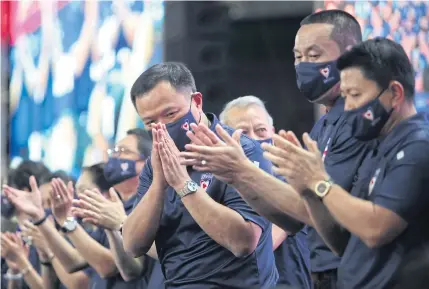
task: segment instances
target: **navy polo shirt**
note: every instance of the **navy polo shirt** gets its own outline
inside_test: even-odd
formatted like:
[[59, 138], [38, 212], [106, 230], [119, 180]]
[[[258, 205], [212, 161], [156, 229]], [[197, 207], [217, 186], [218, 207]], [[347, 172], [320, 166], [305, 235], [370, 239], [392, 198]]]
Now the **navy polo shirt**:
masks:
[[[114, 276], [105, 279], [101, 278], [95, 270], [91, 267], [84, 269], [84, 271], [90, 279], [89, 289], [103, 289], [107, 288], [112, 289], [144, 289], [148, 288], [149, 279], [152, 273], [152, 269], [155, 262], [152, 258], [148, 257], [146, 260], [147, 271], [146, 269], [144, 276], [136, 279], [129, 282], [126, 282], [119, 273]], [[104, 230], [105, 229], [97, 228], [90, 233], [91, 237], [104, 247], [109, 248], [109, 244], [107, 236]], [[137, 194], [136, 194], [128, 200], [124, 202], [124, 207], [127, 215], [131, 213]]]
[[[312, 289], [312, 284], [310, 270], [310, 253], [307, 240], [307, 228], [305, 227], [296, 233], [297, 234], [289, 235], [274, 252], [274, 254], [276, 265], [279, 275], [278, 285], [288, 285], [294, 288], [305, 289]], [[274, 175], [279, 179], [286, 182], [285, 177], [278, 175]]]
[[[364, 158], [368, 150], [368, 143], [359, 141], [352, 136], [350, 125], [348, 124], [343, 116], [344, 108], [344, 98], [339, 97], [332, 108], [315, 124], [310, 134], [311, 138], [317, 142], [320, 151], [324, 157], [324, 164], [327, 172], [336, 184], [340, 185], [345, 191], [350, 191], [358, 169]], [[338, 268], [341, 258], [335, 255], [328, 247], [314, 228], [307, 226], [308, 232], [308, 243], [310, 250], [311, 272], [321, 272]]]
[[429, 241], [429, 123], [422, 114], [418, 114], [400, 123], [368, 154], [359, 170], [358, 179], [351, 192], [353, 196], [368, 200], [397, 214], [408, 223], [408, 227], [390, 243], [377, 248], [369, 248], [356, 236], [352, 234], [343, 256], [338, 273], [338, 287], [346, 289], [363, 288], [375, 288], [379, 289], [392, 288], [392, 282], [396, 272], [407, 254], [412, 251], [422, 249]]
[[289, 235], [286, 239], [274, 252], [275, 260], [279, 275], [278, 285], [282, 284], [291, 286], [294, 288], [307, 289], [311, 289], [312, 287], [310, 272], [310, 254], [307, 243], [307, 233], [305, 228], [296, 233], [295, 235]]
[[[195, 171], [189, 168], [189, 173], [192, 180], [206, 188], [206, 192], [215, 201], [239, 213], [245, 221], [249, 221], [261, 227], [262, 233], [256, 249], [252, 254], [243, 258], [237, 258], [228, 250], [209, 237], [196, 222], [187, 210], [173, 188], [167, 187], [163, 211], [155, 241], [159, 258], [166, 281], [166, 288], [200, 289], [223, 288], [271, 288], [276, 284], [278, 277], [272, 250], [271, 224], [264, 218], [258, 215], [241, 197], [235, 189], [215, 178], [212, 174]], [[262, 150], [257, 142], [243, 135], [241, 139], [241, 145], [247, 157], [265, 171], [271, 173], [271, 163], [264, 159]], [[153, 176], [151, 162], [149, 158], [140, 176], [138, 195], [140, 200], [148, 190], [152, 182]], [[215, 132], [215, 127], [219, 122], [213, 114], [206, 114], [211, 122], [210, 129]], [[223, 126], [231, 135], [233, 130], [229, 127]]]

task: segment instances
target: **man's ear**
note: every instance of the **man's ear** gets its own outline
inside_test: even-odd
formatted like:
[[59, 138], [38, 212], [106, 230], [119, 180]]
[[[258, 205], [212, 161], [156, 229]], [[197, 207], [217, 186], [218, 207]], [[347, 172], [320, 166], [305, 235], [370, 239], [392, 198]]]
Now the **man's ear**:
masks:
[[402, 84], [397, 81], [393, 81], [390, 86], [390, 89], [392, 93], [393, 97], [392, 104], [392, 108], [396, 109], [400, 104], [400, 103], [404, 101], [405, 97], [405, 92], [403, 87]]
[[201, 93], [200, 92], [196, 92], [191, 95], [192, 99], [192, 100], [197, 108], [202, 110], [203, 102], [203, 97]]

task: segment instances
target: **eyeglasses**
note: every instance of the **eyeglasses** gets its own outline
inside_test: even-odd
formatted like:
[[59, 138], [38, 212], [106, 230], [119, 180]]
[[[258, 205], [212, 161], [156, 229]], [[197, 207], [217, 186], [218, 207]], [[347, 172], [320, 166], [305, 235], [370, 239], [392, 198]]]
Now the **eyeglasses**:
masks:
[[129, 149], [124, 147], [114, 146], [116, 147], [107, 150], [107, 153], [109, 157], [120, 157], [122, 153], [123, 154], [133, 154], [139, 156], [140, 159], [145, 159], [145, 157], [144, 155]]

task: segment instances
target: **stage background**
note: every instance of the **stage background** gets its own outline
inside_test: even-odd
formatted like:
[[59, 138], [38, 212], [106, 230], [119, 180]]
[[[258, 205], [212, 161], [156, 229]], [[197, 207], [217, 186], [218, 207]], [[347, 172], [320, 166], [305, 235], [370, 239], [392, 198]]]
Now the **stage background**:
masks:
[[429, 111], [429, 80], [428, 82], [429, 70], [428, 66], [429, 58], [429, 2], [420, 0], [406, 1], [348, 1], [329, 0], [331, 1], [315, 2], [316, 6], [324, 6], [316, 9], [341, 9], [355, 16], [361, 25], [364, 39], [369, 39], [375, 37], [387, 37], [401, 44], [406, 52], [411, 61], [415, 71], [416, 87], [416, 94], [415, 101], [418, 111]]
[[60, 169], [70, 173], [75, 177], [79, 174], [81, 166], [94, 164], [106, 159], [105, 150], [123, 136], [128, 129], [143, 126], [136, 113], [129, 97], [129, 91], [135, 79], [150, 65], [161, 62], [163, 58], [163, 39], [164, 3], [160, 1], [137, 1], [118, 0], [114, 1], [25, 1], [9, 2], [10, 20], [10, 143], [9, 152], [13, 167], [23, 159], [41, 160], [52, 170]]

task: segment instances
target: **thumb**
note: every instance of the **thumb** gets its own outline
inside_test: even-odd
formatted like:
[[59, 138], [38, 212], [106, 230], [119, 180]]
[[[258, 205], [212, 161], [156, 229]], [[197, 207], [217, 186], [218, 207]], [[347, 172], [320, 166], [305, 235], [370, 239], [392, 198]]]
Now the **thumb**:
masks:
[[38, 191], [38, 187], [37, 182], [34, 176], [30, 176], [29, 181], [31, 189], [31, 190], [33, 193], [37, 191]]
[[109, 197], [111, 201], [115, 202], [119, 202], [120, 200], [120, 199], [115, 189], [113, 187], [109, 189]]
[[235, 131], [234, 132], [232, 136], [233, 140], [238, 144], [240, 144], [240, 140], [243, 130], [241, 129], [239, 129]]

